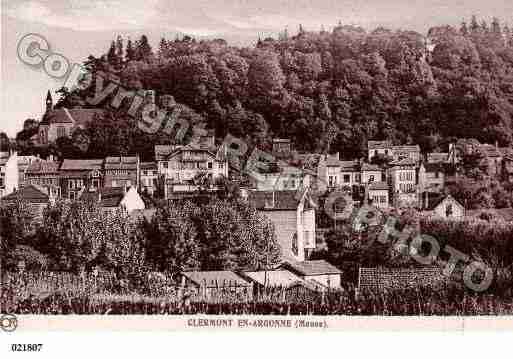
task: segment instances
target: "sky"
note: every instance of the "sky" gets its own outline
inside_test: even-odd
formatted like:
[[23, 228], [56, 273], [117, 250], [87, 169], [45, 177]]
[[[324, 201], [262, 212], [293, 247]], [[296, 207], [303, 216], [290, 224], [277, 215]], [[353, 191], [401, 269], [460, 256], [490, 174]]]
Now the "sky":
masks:
[[44, 36], [50, 44], [52, 50], [66, 56], [70, 62], [80, 63], [90, 54], [98, 55], [105, 52], [111, 41], [119, 34], [125, 37], [137, 38], [144, 32], [155, 45], [162, 35], [173, 39], [177, 33], [185, 33], [198, 37], [222, 37], [232, 44], [251, 44], [258, 38], [276, 34], [287, 26], [289, 33], [294, 33], [301, 23], [306, 30], [318, 30], [323, 26], [328, 29], [340, 21], [344, 24], [359, 25], [369, 29], [381, 26], [414, 30], [424, 33], [431, 27], [446, 24], [458, 26], [463, 18], [467, 19], [474, 14], [489, 21], [495, 15], [503, 22], [513, 25], [513, 1], [509, 0], [331, 0], [43, 0], [1, 0], [1, 7], [1, 107], [0, 130], [13, 137], [21, 128], [25, 119], [32, 118], [39, 120], [44, 110], [44, 99], [48, 88], [53, 92], [61, 86], [63, 82], [52, 79], [42, 70], [27, 66], [17, 58], [16, 50], [19, 40], [28, 33], [36, 33]]

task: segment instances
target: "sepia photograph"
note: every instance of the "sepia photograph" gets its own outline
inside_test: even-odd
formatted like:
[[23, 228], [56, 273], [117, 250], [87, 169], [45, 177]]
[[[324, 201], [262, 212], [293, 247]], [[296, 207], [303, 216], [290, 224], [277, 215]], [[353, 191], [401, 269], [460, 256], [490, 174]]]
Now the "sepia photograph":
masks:
[[[318, 330], [387, 327], [465, 331], [472, 326], [513, 329], [513, 20], [513, 2], [504, 0], [475, 1], [333, 0], [216, 0], [208, 1], [159, 0], [1, 0], [0, 237], [0, 335], [29, 329], [74, 328], [223, 330]], [[40, 352], [44, 344], [18, 344], [8, 347], [11, 352]]]

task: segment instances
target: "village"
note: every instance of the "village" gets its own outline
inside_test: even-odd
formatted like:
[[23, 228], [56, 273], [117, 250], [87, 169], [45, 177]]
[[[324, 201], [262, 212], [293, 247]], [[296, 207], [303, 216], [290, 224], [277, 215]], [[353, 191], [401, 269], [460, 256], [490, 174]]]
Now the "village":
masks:
[[[194, 271], [182, 273], [182, 285], [203, 294], [227, 287], [236, 292], [253, 293], [255, 287], [278, 286], [305, 291], [320, 292], [342, 288], [341, 270], [325, 260], [311, 260], [312, 255], [322, 242], [321, 233], [327, 229], [316, 223], [323, 209], [317, 203], [318, 199], [337, 192], [346, 201], [345, 205], [351, 209], [370, 205], [382, 211], [414, 209], [424, 216], [457, 221], [471, 216], [480, 217], [482, 211], [468, 209], [465, 202], [459, 201], [447, 191], [447, 186], [457, 178], [465, 156], [478, 155], [478, 165], [483, 171], [483, 181], [498, 180], [513, 183], [513, 149], [499, 147], [495, 144], [481, 144], [474, 140], [463, 140], [448, 144], [447, 152], [423, 153], [419, 144], [395, 145], [388, 141], [368, 140], [366, 157], [349, 159], [338, 153], [299, 153], [290, 139], [276, 137], [272, 141], [272, 161], [267, 169], [256, 176], [246, 173], [238, 161], [234, 160], [220, 139], [209, 133], [194, 143], [171, 145], [154, 145], [154, 161], [141, 162], [139, 154], [121, 155], [110, 153], [103, 158], [70, 159], [19, 154], [9, 147], [0, 154], [0, 202], [6, 204], [21, 201], [28, 203], [42, 216], [43, 210], [59, 201], [86, 201], [96, 203], [104, 212], [121, 210], [127, 216], [151, 218], [155, 211], [155, 201], [162, 200], [172, 203], [197, 197], [213, 195], [224, 188], [223, 183], [228, 182], [237, 185], [242, 200], [272, 221], [281, 252], [280, 265], [265, 270], [240, 272], [228, 271]], [[46, 101], [47, 108], [34, 139], [41, 146], [47, 146], [62, 137], [71, 137], [74, 130], [94, 120], [99, 110], [55, 108], [49, 92]], [[513, 210], [509, 208], [491, 209], [510, 223], [513, 219]]]

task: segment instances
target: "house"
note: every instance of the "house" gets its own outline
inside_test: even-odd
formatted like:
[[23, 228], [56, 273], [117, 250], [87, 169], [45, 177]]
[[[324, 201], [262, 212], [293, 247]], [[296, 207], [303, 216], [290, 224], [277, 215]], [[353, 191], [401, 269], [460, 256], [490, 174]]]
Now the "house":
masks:
[[290, 154], [292, 150], [291, 141], [290, 139], [286, 139], [274, 138], [272, 142], [272, 151], [274, 155], [285, 154]]
[[118, 209], [121, 209], [130, 215], [133, 211], [140, 210], [145, 210], [145, 205], [135, 186], [128, 189], [123, 187], [105, 187], [94, 191], [83, 191], [79, 198], [82, 201], [91, 201], [98, 204], [101, 209], [106, 212], [114, 211]]
[[423, 196], [424, 197], [423, 208], [429, 215], [440, 218], [457, 219], [462, 219], [465, 215], [465, 210], [463, 206], [450, 195], [445, 195], [428, 193], [424, 193]]
[[483, 144], [478, 147], [479, 152], [483, 155], [483, 162], [487, 175], [495, 177], [501, 174], [503, 155], [499, 150], [498, 145]]
[[86, 125], [94, 120], [95, 118], [100, 117], [104, 114], [104, 111], [100, 109], [85, 109], [81, 108], [71, 109], [64, 108], [56, 109], [53, 108], [53, 101], [50, 93], [48, 90], [46, 101], [46, 110], [39, 125], [38, 134], [38, 143], [42, 145], [47, 145], [54, 142], [61, 137], [70, 137], [77, 128], [81, 128], [84, 129]]
[[18, 155], [17, 157], [18, 179], [18, 184], [19, 188], [22, 188], [25, 184], [26, 183], [25, 174], [27, 169], [32, 162], [40, 160], [38, 159], [40, 158], [35, 156], [29, 155], [24, 156], [22, 155]]
[[362, 173], [360, 170], [360, 163], [356, 159], [352, 161], [340, 161], [340, 174], [341, 186], [342, 188], [347, 187], [352, 188], [362, 183]]
[[381, 141], [369, 140], [368, 143], [368, 161], [371, 162], [373, 157], [378, 154], [386, 156], [392, 156], [392, 143], [389, 141]]
[[286, 261], [278, 266], [278, 269], [284, 269], [296, 274], [302, 279], [306, 281], [312, 281], [328, 288], [336, 289], [341, 288], [341, 277], [342, 271], [324, 260], [312, 260], [310, 261], [297, 262], [291, 261]]
[[211, 296], [215, 298], [217, 295], [228, 294], [238, 295], [251, 298], [253, 294], [253, 287], [252, 283], [231, 271], [190, 271], [181, 273], [181, 286], [198, 295], [205, 296]]
[[7, 156], [0, 158], [0, 198], [13, 192], [19, 188], [19, 184], [18, 157], [16, 152], [9, 152]]
[[283, 258], [290, 260], [304, 261], [316, 247], [315, 232], [316, 228], [315, 221], [315, 210], [310, 201], [308, 195], [308, 189], [301, 192], [295, 191], [250, 191], [248, 199], [249, 204], [256, 208], [258, 212], [266, 216], [274, 224], [277, 240], [281, 248]]
[[389, 188], [388, 183], [384, 182], [370, 182], [367, 187], [367, 193], [368, 199], [372, 200], [372, 205], [376, 207], [384, 209], [389, 207]]
[[426, 162], [428, 163], [421, 163], [418, 173], [418, 177], [419, 191], [422, 192], [428, 191], [433, 192], [439, 192], [443, 190], [445, 185], [445, 176], [443, 164], [438, 162], [434, 163]]
[[139, 187], [140, 164], [138, 156], [109, 156], [105, 158], [104, 167], [104, 178], [103, 185], [106, 187], [126, 187], [128, 188], [134, 186]]
[[158, 181], [158, 168], [156, 162], [140, 162], [140, 183], [141, 193], [147, 193], [152, 196], [157, 191]]
[[26, 186], [15, 191], [1, 198], [0, 197], [0, 202], [7, 203], [12, 203], [20, 201], [27, 203], [34, 212], [33, 213], [36, 221], [41, 220], [45, 209], [48, 205], [54, 201], [54, 198], [45, 193], [34, 185], [26, 185]]
[[228, 163], [225, 151], [221, 150], [215, 151], [210, 147], [203, 144], [191, 144], [183, 146], [167, 146], [155, 145], [155, 157], [158, 164], [158, 173], [164, 177], [165, 185], [164, 190], [166, 199], [175, 191], [182, 192], [198, 191], [199, 187], [196, 181], [199, 177], [204, 177], [211, 185], [215, 183], [216, 179], [224, 178], [228, 178]]
[[394, 161], [390, 164], [388, 180], [393, 194], [393, 207], [416, 206], [418, 202], [417, 191], [417, 175], [415, 162], [409, 158], [408, 158], [397, 161]]
[[51, 158], [48, 160], [38, 160], [31, 163], [27, 168], [25, 172], [26, 185], [33, 185], [43, 189], [49, 195], [56, 197], [61, 197], [60, 186], [59, 163]]
[[373, 164], [363, 163], [361, 166], [361, 183], [363, 184], [367, 184], [373, 182], [377, 182], [385, 180], [383, 177], [383, 172], [379, 166]]
[[72, 159], [64, 159], [59, 170], [60, 175], [61, 197], [72, 200], [78, 199], [80, 192], [84, 190], [88, 191], [97, 190], [102, 186], [102, 171], [103, 159], [86, 159], [82, 160]]
[[421, 159], [420, 150], [420, 145], [403, 145], [401, 146], [392, 146], [392, 157], [394, 161], [400, 161], [404, 159], [408, 159], [414, 162], [414, 163], [418, 163]]
[[318, 187], [320, 191], [333, 190], [339, 188], [350, 187], [361, 183], [361, 168], [359, 160], [345, 161], [341, 161], [337, 154], [334, 155], [326, 155], [320, 156], [318, 163], [317, 172]]

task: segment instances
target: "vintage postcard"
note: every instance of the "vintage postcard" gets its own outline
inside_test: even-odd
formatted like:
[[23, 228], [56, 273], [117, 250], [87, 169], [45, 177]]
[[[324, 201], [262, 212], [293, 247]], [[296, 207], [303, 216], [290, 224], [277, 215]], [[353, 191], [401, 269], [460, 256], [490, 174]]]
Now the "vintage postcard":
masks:
[[[58, 331], [212, 331], [441, 330], [445, 331], [513, 330], [513, 2], [502, 0], [482, 2], [372, 0], [368, 1], [258, 0], [167, 1], [61, 0], [2, 0], [0, 163], [0, 334]], [[11, 351], [42, 351], [41, 345], [19, 343]]]

